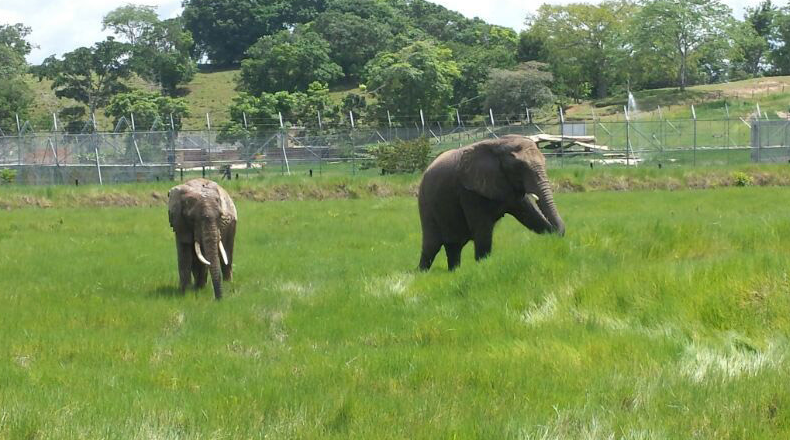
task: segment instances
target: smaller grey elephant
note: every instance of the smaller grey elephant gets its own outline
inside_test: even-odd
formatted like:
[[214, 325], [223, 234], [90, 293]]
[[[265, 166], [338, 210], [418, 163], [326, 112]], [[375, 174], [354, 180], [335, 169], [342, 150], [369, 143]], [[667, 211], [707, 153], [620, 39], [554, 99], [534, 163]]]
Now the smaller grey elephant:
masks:
[[180, 284], [180, 288], [183, 293], [193, 276], [196, 290], [206, 285], [208, 271], [211, 275], [215, 297], [218, 301], [222, 296], [221, 275], [227, 282], [232, 276], [233, 254], [237, 220], [236, 207], [227, 192], [216, 183], [207, 179], [197, 178], [172, 188], [168, 193], [168, 208], [169, 222], [175, 234]]

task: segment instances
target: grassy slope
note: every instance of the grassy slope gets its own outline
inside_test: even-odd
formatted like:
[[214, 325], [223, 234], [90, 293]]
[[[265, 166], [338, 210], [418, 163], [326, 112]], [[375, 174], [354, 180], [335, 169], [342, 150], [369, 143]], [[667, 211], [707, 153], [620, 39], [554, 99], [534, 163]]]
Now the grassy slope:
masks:
[[[759, 103], [762, 111], [768, 111], [770, 118], [777, 118], [776, 111], [788, 112], [790, 103], [790, 75], [777, 77], [758, 78], [722, 84], [714, 84], [690, 87], [683, 94], [676, 88], [657, 89], [634, 92], [635, 99], [640, 110], [637, 119], [658, 119], [658, 106], [662, 107], [662, 115], [668, 119], [684, 119], [691, 118], [690, 104], [694, 104], [698, 119], [722, 119], [726, 117], [724, 102], [728, 102], [731, 118], [746, 117], [755, 111], [755, 105]], [[604, 120], [623, 120], [623, 107], [627, 102], [627, 96], [616, 96], [601, 101], [574, 106], [567, 113], [569, 117], [587, 119], [592, 117], [591, 105], [595, 105], [595, 115]]]
[[225, 436], [237, 438], [609, 438], [784, 438], [790, 435], [788, 340], [790, 316], [788, 188], [735, 188], [705, 191], [560, 194], [556, 201], [569, 227], [566, 238], [530, 234], [508, 217], [496, 228], [493, 256], [475, 265], [468, 246], [460, 271], [448, 274], [442, 257], [429, 273], [415, 273], [420, 239], [415, 200], [406, 198], [257, 203], [241, 200], [235, 279], [223, 303], [212, 302], [210, 290], [178, 296], [172, 238], [163, 208], [25, 209], [8, 212], [0, 224], [0, 302], [5, 303], [0, 353], [0, 438], [197, 438]]

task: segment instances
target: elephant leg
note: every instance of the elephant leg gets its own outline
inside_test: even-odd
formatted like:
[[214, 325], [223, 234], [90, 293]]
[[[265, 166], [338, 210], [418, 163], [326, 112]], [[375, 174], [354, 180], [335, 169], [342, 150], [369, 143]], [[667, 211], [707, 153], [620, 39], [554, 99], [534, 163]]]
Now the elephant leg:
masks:
[[176, 240], [177, 253], [178, 267], [180, 283], [180, 289], [182, 293], [185, 292], [186, 288], [191, 282], [191, 270], [193, 262], [191, 247], [187, 244], [181, 243]]
[[493, 223], [488, 225], [480, 225], [474, 232], [474, 237], [473, 237], [475, 252], [475, 259], [478, 261], [486, 257], [490, 254], [492, 247]]
[[195, 281], [195, 289], [197, 290], [202, 288], [206, 285], [207, 281], [207, 274], [208, 272], [206, 266], [198, 260], [196, 256], [193, 259], [192, 271]]
[[227, 255], [228, 264], [221, 263], [223, 280], [228, 281], [232, 280], [232, 272], [233, 254], [235, 234], [235, 224], [231, 224], [222, 236], [222, 243]]
[[423, 239], [422, 250], [420, 259], [419, 268], [420, 270], [425, 271], [429, 270], [433, 262], [436, 255], [441, 248], [442, 244], [437, 240], [431, 237], [426, 237], [424, 234]]
[[461, 258], [461, 252], [465, 244], [466, 243], [446, 243], [444, 246], [447, 259], [448, 269], [451, 271], [455, 270], [460, 264]]
[[537, 233], [547, 233], [552, 231], [553, 227], [532, 201], [525, 198], [531, 196], [527, 196], [509, 207], [508, 212], [512, 215], [522, 224], [529, 229]]

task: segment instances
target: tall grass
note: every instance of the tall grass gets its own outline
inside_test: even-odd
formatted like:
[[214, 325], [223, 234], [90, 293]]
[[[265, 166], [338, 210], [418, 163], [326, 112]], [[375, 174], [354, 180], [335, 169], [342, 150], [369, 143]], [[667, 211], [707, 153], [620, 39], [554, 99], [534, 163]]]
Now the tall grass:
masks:
[[416, 273], [420, 238], [415, 199], [398, 197], [322, 201], [240, 202], [234, 281], [228, 285], [226, 300], [214, 302], [210, 290], [178, 294], [173, 239], [163, 207], [18, 209], [2, 213], [0, 236], [0, 438], [629, 438], [784, 438], [790, 434], [790, 387], [787, 358], [790, 311], [788, 188], [732, 188], [703, 191], [558, 194], [557, 203], [569, 229], [565, 238], [533, 235], [508, 217], [495, 230], [493, 255], [477, 264], [468, 245], [459, 271], [448, 273], [442, 257], [429, 273]]

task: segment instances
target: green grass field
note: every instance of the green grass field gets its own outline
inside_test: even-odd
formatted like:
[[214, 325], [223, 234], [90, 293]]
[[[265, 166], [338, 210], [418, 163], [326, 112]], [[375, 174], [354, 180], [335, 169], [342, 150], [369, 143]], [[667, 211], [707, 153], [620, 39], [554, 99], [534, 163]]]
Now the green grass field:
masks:
[[[557, 204], [569, 228], [565, 238], [532, 235], [508, 217], [497, 226], [492, 257], [475, 264], [468, 245], [460, 270], [449, 274], [442, 255], [429, 273], [416, 273], [420, 238], [415, 199], [408, 197], [269, 202], [240, 201], [235, 276], [222, 302], [214, 302], [210, 289], [179, 295], [172, 238], [164, 207], [15, 209], [3, 212], [0, 229], [0, 303], [4, 304], [0, 335], [0, 438], [365, 438], [662, 439], [666, 438], [771, 439], [790, 436], [790, 339], [790, 221], [790, 188], [756, 187], [698, 191], [612, 192], [557, 194]], [[63, 188], [48, 195], [69, 198]]]

